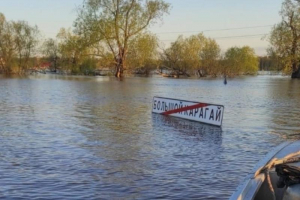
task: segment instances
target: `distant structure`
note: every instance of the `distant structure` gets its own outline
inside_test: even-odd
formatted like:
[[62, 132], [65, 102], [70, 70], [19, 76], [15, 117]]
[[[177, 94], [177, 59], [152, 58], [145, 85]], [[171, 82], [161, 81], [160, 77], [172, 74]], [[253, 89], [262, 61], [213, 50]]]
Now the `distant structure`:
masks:
[[50, 62], [45, 62], [41, 63], [38, 67], [39, 69], [44, 71], [50, 68], [51, 64]]
[[32, 68], [28, 70], [32, 73], [42, 73], [46, 74], [46, 71], [50, 69], [51, 63], [49, 62], [42, 62], [44, 63], [40, 63], [33, 67], [34, 68]]
[[224, 79], [225, 77], [224, 81], [224, 85], [227, 85], [227, 77], [225, 75]]

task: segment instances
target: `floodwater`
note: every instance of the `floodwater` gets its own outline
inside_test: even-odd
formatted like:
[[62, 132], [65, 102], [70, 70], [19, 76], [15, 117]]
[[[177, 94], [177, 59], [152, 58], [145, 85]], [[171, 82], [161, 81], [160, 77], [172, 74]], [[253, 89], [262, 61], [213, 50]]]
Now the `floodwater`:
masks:
[[[286, 140], [295, 140], [300, 138], [300, 81], [281, 76], [267, 76], [245, 77], [228, 80], [228, 84], [224, 85], [221, 79], [214, 80], [151, 78], [126, 78], [122, 81], [107, 77], [70, 77], [45, 75], [26, 78], [0, 78], [0, 199], [152, 199], [156, 198], [167, 199], [228, 199], [240, 182], [261, 158], [275, 146]], [[160, 96], [220, 104], [225, 106], [223, 129], [194, 122], [158, 115], [151, 113], [151, 104], [153, 96]]]

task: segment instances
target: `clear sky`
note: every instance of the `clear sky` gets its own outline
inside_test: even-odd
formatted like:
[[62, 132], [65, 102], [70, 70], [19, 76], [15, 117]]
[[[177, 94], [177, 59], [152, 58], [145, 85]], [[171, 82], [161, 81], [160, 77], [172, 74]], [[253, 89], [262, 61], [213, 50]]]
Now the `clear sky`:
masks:
[[[239, 46], [248, 45], [255, 49], [257, 55], [266, 55], [265, 51], [268, 46], [267, 40], [262, 40], [263, 34], [269, 34], [271, 26], [280, 21], [279, 11], [283, 0], [165, 0], [171, 4], [170, 14], [164, 17], [163, 21], [152, 26], [150, 30], [158, 35], [159, 38], [166, 47], [180, 35], [188, 36], [202, 32], [209, 37], [215, 38], [220, 45], [223, 51], [232, 46]], [[33, 25], [37, 25], [45, 37], [55, 37], [61, 27], [71, 28], [76, 17], [76, 7], [82, 4], [83, 0], [0, 0], [0, 12], [4, 13], [8, 20], [24, 20]], [[245, 27], [256, 27], [258, 28], [236, 29]], [[233, 29], [231, 30], [221, 31], [220, 29]], [[219, 31], [210, 31], [212, 30], [219, 30]], [[242, 37], [234, 37], [236, 36], [244, 36]]]

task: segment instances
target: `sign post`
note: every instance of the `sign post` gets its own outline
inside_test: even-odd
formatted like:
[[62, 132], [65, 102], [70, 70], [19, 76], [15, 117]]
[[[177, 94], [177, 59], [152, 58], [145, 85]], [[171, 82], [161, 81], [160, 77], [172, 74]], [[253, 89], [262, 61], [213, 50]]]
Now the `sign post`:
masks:
[[224, 111], [224, 107], [225, 106], [212, 104], [189, 101], [168, 98], [158, 97], [154, 97], [153, 100], [152, 108], [152, 112], [155, 113], [172, 116], [181, 118], [200, 122], [217, 126], [222, 126], [223, 115]]

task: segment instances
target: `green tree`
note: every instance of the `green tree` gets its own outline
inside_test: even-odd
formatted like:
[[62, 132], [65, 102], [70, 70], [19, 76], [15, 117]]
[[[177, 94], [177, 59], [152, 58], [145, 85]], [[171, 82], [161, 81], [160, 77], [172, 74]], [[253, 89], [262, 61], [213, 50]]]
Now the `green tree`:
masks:
[[18, 71], [19, 73], [23, 73], [30, 68], [29, 63], [31, 55], [32, 57], [36, 52], [37, 54], [37, 50], [36, 48], [38, 44], [39, 40], [38, 41], [39, 31], [37, 27], [38, 26], [30, 26], [27, 22], [23, 21], [20, 21], [16, 22], [12, 22], [13, 29], [14, 33], [14, 41], [16, 48], [16, 55], [17, 57], [19, 70]]
[[0, 70], [5, 73], [11, 73], [13, 69], [14, 61], [15, 50], [16, 48], [14, 41], [14, 36], [12, 24], [6, 20], [5, 16], [1, 13], [0, 14]]
[[247, 74], [252, 75], [257, 73], [258, 69], [258, 59], [255, 54], [254, 49], [251, 48], [247, 46], [241, 48], [235, 47], [230, 48], [226, 51], [224, 60], [225, 62], [223, 65], [223, 72], [224, 76], [231, 76], [231, 77], [236, 75]]
[[300, 1], [286, 0], [282, 3], [282, 8], [280, 12], [281, 18], [282, 16], [282, 21], [274, 26], [271, 32], [271, 35], [269, 39], [270, 43], [270, 47], [268, 52], [272, 54], [275, 53], [277, 57], [281, 59], [283, 64], [285, 67], [285, 71], [292, 74], [291, 77], [294, 78], [300, 78], [300, 70], [299, 66], [300, 56], [300, 52], [299, 48], [300, 42]]
[[78, 18], [75, 23], [76, 30], [79, 34], [84, 36], [88, 42], [93, 43], [101, 42], [105, 45], [104, 49], [110, 51], [114, 58], [115, 66], [116, 67], [115, 74], [116, 77], [121, 77], [126, 67], [127, 55], [130, 50], [129, 48], [130, 40], [132, 40], [148, 28], [150, 24], [152, 24], [158, 19], [168, 12], [169, 4], [161, 0], [87, 0], [83, 7], [79, 12]]
[[204, 46], [201, 52], [200, 53], [200, 57], [202, 68], [206, 69], [207, 74], [211, 75], [215, 77], [220, 73], [220, 61], [221, 51], [220, 47], [215, 40], [208, 38], [210, 39], [206, 39]]
[[81, 64], [86, 57], [92, 56], [92, 52], [91, 48], [87, 47], [86, 41], [81, 37], [75, 34], [74, 34], [69, 30], [62, 28], [57, 36], [59, 40], [59, 53], [61, 56], [61, 64], [63, 68], [61, 69], [67, 72], [71, 72], [73, 74], [83, 73], [84, 71], [85, 70], [80, 67], [82, 66], [86, 66]]
[[85, 57], [83, 61], [82, 62], [79, 67], [80, 73], [84, 74], [85, 75], [94, 75], [95, 71], [97, 67], [97, 60], [92, 57]]
[[42, 51], [43, 53], [47, 58], [50, 63], [51, 61], [52, 71], [56, 72], [57, 71], [59, 55], [59, 46], [57, 41], [51, 38], [49, 39], [47, 39], [43, 44], [43, 46]]
[[201, 58], [201, 56], [200, 56], [204, 48], [207, 39], [203, 34], [199, 34], [197, 35], [193, 35], [186, 39], [185, 38], [184, 44], [184, 48], [183, 56], [181, 60], [186, 64], [186, 68], [192, 69], [196, 71], [199, 77], [203, 77], [207, 75], [207, 72], [206, 67], [208, 66], [203, 65]]
[[30, 26], [27, 22], [23, 21], [16, 21], [18, 22], [11, 21], [7, 21], [2, 13], [0, 13], [0, 68], [2, 72], [7, 73], [24, 73], [31, 67], [33, 62], [30, 61], [32, 56], [37, 52], [37, 48], [39, 35], [39, 31], [37, 26]]
[[219, 68], [220, 51], [221, 51], [219, 46], [214, 39], [206, 38], [202, 33], [197, 35], [193, 35], [185, 39], [181, 35], [173, 44], [172, 42], [171, 47], [164, 51], [163, 58], [165, 64], [169, 69], [173, 70], [175, 74], [180, 75], [184, 74], [189, 76], [188, 71], [195, 70], [200, 78], [209, 75], [217, 76], [219, 72]]
[[189, 70], [191, 66], [184, 60], [184, 54], [185, 56], [187, 52], [186, 49], [186, 44], [184, 38], [180, 35], [177, 40], [174, 42], [172, 42], [170, 47], [164, 50], [161, 56], [163, 67], [171, 71], [172, 74], [178, 76], [183, 75], [190, 76], [187, 71]]
[[157, 52], [158, 44], [158, 39], [156, 36], [149, 33], [148, 34], [144, 33], [139, 35], [133, 40], [130, 41], [128, 54], [127, 61], [128, 68], [137, 72], [145, 74], [149, 74], [149, 73], [151, 69], [155, 69], [155, 62], [157, 61], [158, 57], [158, 50]]

